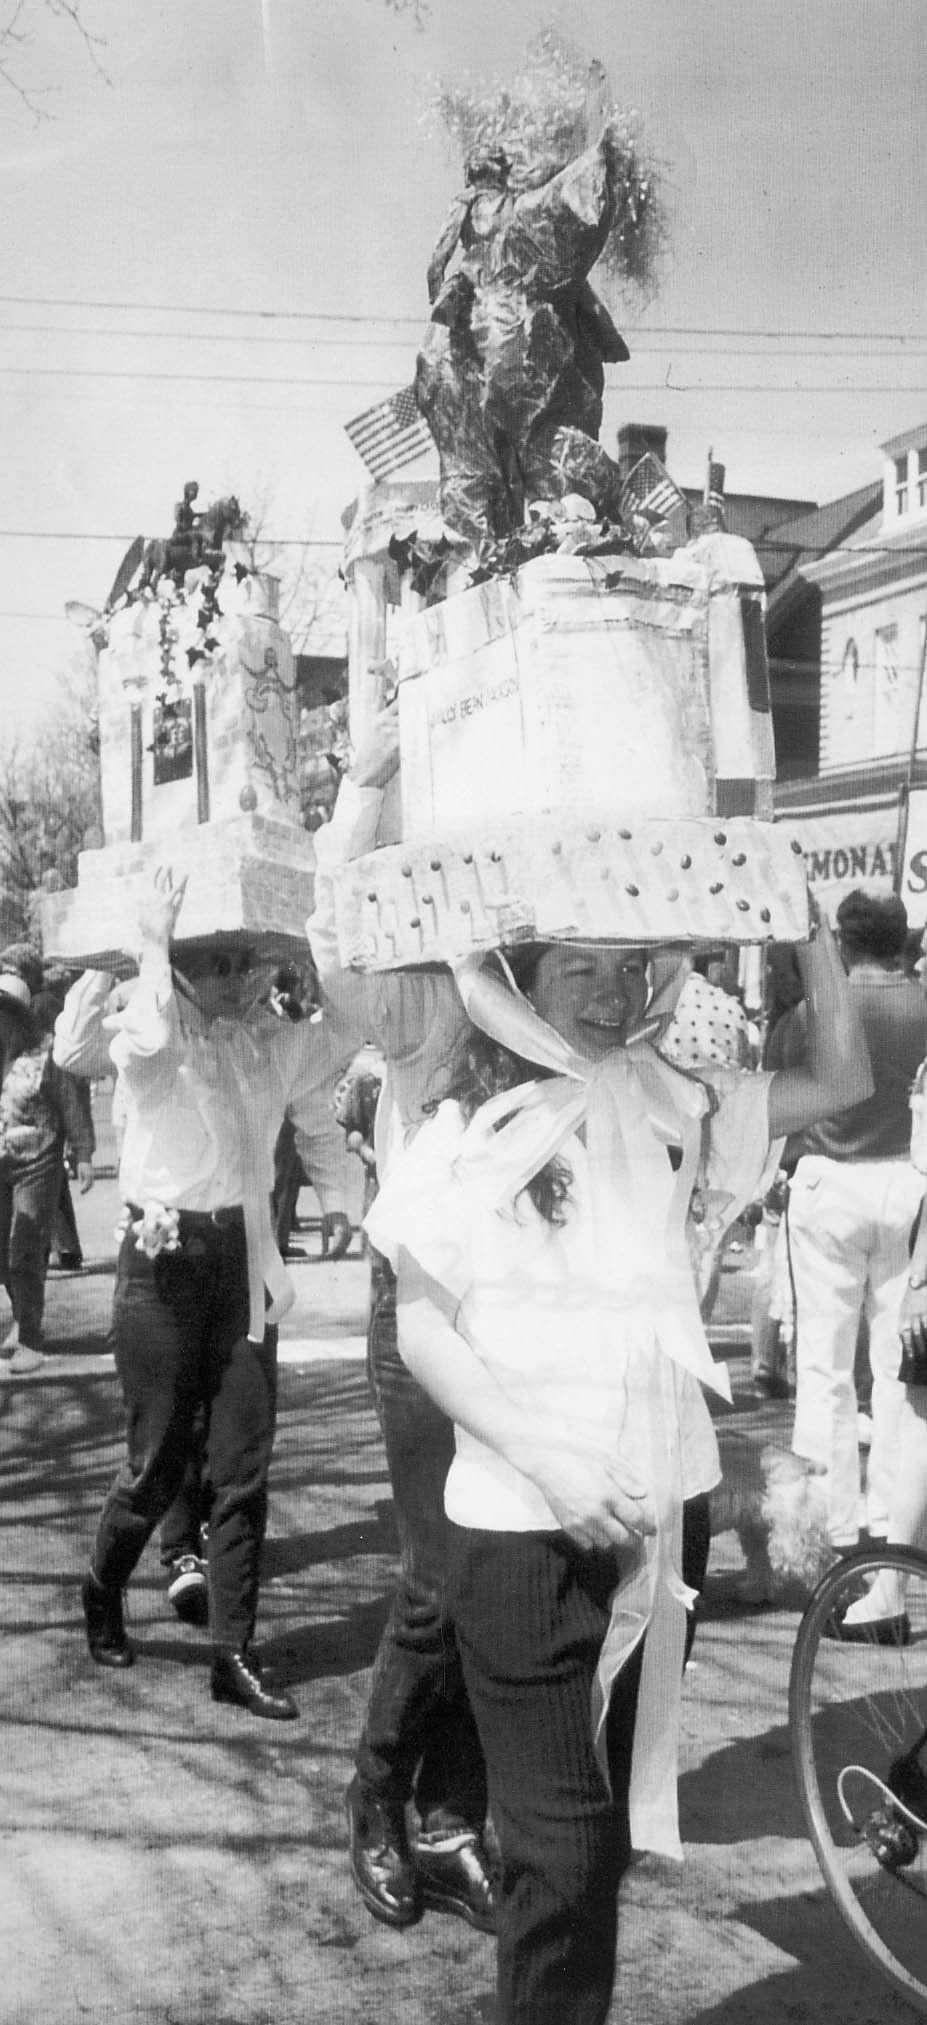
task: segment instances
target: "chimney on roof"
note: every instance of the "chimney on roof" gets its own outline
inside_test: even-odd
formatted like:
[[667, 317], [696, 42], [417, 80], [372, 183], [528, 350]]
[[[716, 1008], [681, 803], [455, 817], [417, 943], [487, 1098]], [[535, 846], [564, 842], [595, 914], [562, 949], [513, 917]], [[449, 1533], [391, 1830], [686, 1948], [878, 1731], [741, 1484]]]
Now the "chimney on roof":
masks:
[[668, 431], [666, 427], [635, 422], [623, 424], [617, 434], [618, 466], [622, 483], [634, 467], [647, 452], [653, 453], [665, 466]]

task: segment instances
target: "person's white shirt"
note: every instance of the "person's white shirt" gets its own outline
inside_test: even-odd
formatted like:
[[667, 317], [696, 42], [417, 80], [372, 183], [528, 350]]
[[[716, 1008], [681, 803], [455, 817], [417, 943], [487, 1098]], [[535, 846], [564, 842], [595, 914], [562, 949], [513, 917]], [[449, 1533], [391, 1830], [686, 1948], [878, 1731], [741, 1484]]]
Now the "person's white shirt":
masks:
[[55, 1027], [54, 1060], [80, 1074], [89, 1059], [99, 1060], [101, 1037], [108, 1038], [110, 1065], [115, 1068], [122, 1129], [120, 1188], [124, 1201], [207, 1212], [241, 1203], [251, 1187], [271, 1196], [275, 1139], [286, 1113], [311, 1132], [352, 1049], [334, 1022], [282, 1021], [259, 1004], [243, 1017], [216, 1019], [207, 1026], [194, 1003], [177, 993], [168, 963], [146, 959], [121, 1008], [108, 1010], [113, 980], [103, 972], [86, 972], [72, 987]]

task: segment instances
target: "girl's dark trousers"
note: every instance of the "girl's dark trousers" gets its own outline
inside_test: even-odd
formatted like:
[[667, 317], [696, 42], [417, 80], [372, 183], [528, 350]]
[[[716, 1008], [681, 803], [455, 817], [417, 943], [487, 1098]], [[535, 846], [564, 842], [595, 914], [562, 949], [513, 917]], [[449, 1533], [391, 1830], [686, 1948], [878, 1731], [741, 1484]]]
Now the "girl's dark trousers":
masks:
[[127, 1232], [119, 1255], [113, 1317], [114, 1350], [127, 1416], [127, 1455], [103, 1506], [91, 1563], [96, 1576], [105, 1586], [125, 1586], [150, 1536], [178, 1494], [190, 1458], [198, 1412], [204, 1415], [206, 1467], [212, 1489], [208, 1551], [211, 1631], [215, 1647], [244, 1652], [252, 1636], [257, 1609], [260, 1559], [267, 1519], [267, 1482], [274, 1434], [276, 1395], [276, 1329], [268, 1328], [259, 1346], [248, 1338], [248, 1277], [242, 1214], [235, 1209], [208, 1214], [180, 1212], [180, 1249], [147, 1259]]

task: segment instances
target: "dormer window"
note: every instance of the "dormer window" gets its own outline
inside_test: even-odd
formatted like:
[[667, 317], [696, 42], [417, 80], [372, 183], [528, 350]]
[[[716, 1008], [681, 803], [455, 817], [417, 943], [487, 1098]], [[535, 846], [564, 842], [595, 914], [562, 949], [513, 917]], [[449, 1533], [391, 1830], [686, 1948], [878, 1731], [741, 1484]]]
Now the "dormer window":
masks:
[[895, 486], [895, 508], [898, 515], [904, 514], [908, 507], [908, 463], [907, 454], [894, 458]]

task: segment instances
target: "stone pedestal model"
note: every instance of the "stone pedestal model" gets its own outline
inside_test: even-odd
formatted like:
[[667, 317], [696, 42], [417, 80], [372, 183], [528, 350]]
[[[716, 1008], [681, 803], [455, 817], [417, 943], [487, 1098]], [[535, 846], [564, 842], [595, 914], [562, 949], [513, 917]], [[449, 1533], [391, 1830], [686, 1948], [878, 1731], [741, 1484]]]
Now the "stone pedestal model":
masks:
[[544, 555], [394, 622], [399, 677], [401, 836], [347, 867], [337, 896], [342, 957], [355, 968], [389, 968], [436, 960], [455, 962], [471, 952], [528, 937], [615, 937], [635, 943], [674, 941], [752, 943], [803, 938], [808, 926], [804, 862], [798, 842], [771, 822], [774, 757], [765, 644], [763, 579], [750, 544], [724, 534], [708, 534], [668, 557]]
[[43, 904], [43, 942], [49, 957], [114, 968], [134, 949], [137, 888], [163, 863], [188, 882], [176, 930], [179, 941], [209, 937], [305, 950], [305, 919], [312, 907], [314, 851], [301, 819], [299, 792], [298, 703], [291, 647], [277, 617], [278, 583], [236, 561], [232, 552], [217, 584], [207, 571], [192, 572], [179, 593], [162, 577], [156, 595], [139, 595], [112, 615], [99, 659], [99, 708], [104, 844], [80, 854], [76, 889], [47, 896]]

